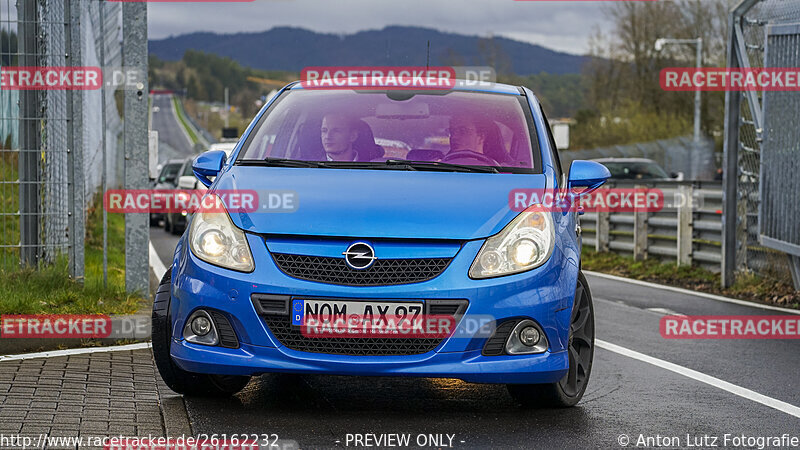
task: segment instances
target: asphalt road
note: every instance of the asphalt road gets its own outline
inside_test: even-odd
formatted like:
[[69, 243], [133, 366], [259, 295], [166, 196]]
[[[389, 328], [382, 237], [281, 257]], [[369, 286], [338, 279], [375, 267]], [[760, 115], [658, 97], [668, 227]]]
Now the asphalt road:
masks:
[[[782, 313], [588, 275], [596, 310], [597, 347], [590, 383], [581, 404], [571, 409], [527, 411], [517, 407], [502, 386], [469, 384], [456, 380], [269, 375], [253, 379], [243, 392], [229, 400], [186, 398], [187, 411], [195, 433], [277, 433], [281, 439], [295, 440], [304, 448], [348, 445], [348, 433], [411, 433], [412, 443], [420, 434], [453, 437], [452, 446], [458, 448], [493, 447], [621, 448], [620, 442], [633, 446], [641, 438], [650, 438], [649, 446], [656, 446], [658, 436], [679, 439], [666, 441], [667, 446], [734, 447], [733, 436], [800, 436], [800, 380], [800, 340], [666, 340], [659, 333], [659, 320], [666, 312], [693, 315], [757, 315]], [[732, 393], [715, 385], [642, 361], [640, 356], [630, 357], [616, 346], [681, 366], [789, 404], [787, 413], [752, 400], [752, 394]], [[157, 228], [151, 228], [151, 239], [165, 265], [169, 263], [177, 238]]]
[[151, 129], [159, 132], [159, 162], [162, 163], [171, 159], [184, 159], [195, 154], [193, 147], [185, 133], [179, 125], [172, 103], [172, 96], [168, 94], [151, 95], [152, 101], [152, 116]]

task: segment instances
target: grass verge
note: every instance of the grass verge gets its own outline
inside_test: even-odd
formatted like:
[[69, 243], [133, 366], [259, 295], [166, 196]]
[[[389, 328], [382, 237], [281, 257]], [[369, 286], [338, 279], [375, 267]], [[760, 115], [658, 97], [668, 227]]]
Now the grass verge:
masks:
[[127, 314], [136, 312], [146, 302], [142, 296], [127, 294], [125, 290], [124, 253], [124, 216], [120, 214], [108, 214], [108, 287], [103, 287], [102, 264], [102, 201], [99, 197], [95, 202], [96, 207], [89, 211], [87, 219], [87, 235], [85, 243], [85, 281], [83, 286], [68, 277], [67, 257], [59, 257], [52, 265], [44, 265], [37, 270], [29, 269], [20, 269], [16, 264], [0, 267], [0, 314]]
[[750, 274], [737, 276], [736, 283], [727, 289], [720, 288], [720, 275], [696, 266], [679, 266], [675, 263], [666, 263], [653, 259], [634, 261], [632, 257], [609, 252], [599, 253], [588, 247], [583, 247], [582, 264], [583, 269], [611, 274], [634, 279], [647, 281], [746, 300], [778, 306], [800, 309], [800, 291], [796, 291], [791, 284]]
[[172, 96], [172, 100], [173, 108], [179, 121], [181, 125], [187, 133], [193, 146], [199, 140], [192, 126], [188, 122], [184, 114], [183, 108], [179, 100], [174, 96]]

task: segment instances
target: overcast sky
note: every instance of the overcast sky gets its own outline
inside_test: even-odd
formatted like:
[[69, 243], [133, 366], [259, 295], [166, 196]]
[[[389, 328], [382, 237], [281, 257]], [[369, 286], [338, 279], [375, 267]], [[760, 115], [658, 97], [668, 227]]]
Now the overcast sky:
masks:
[[369, 29], [379, 29], [389, 25], [414, 25], [463, 34], [486, 36], [492, 34], [538, 44], [557, 50], [581, 54], [586, 52], [588, 37], [597, 29], [606, 29], [608, 25], [602, 11], [602, 2], [485, 0], [256, 0], [252, 2], [234, 3], [220, 1], [211, 3], [189, 2], [149, 3], [148, 16], [150, 38], [155, 39], [197, 31], [225, 33], [264, 31], [276, 26], [295, 26], [321, 32], [348, 33]]

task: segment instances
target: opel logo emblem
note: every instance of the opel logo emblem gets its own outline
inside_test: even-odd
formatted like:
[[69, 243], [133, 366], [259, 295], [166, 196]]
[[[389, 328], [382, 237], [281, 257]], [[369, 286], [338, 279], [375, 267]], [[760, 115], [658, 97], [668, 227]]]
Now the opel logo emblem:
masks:
[[358, 270], [363, 270], [371, 267], [376, 259], [374, 250], [372, 246], [364, 242], [355, 242], [348, 247], [345, 252], [341, 253], [345, 256], [345, 262], [350, 268]]

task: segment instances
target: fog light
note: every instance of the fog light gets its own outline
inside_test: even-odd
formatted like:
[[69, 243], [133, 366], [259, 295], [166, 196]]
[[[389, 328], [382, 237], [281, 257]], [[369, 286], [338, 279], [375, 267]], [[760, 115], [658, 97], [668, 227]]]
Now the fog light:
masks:
[[516, 355], [544, 353], [549, 348], [548, 340], [546, 336], [539, 326], [532, 320], [525, 319], [518, 322], [514, 327], [505, 344], [505, 350], [507, 354]]
[[183, 332], [183, 336], [188, 342], [205, 345], [217, 345], [219, 342], [219, 337], [215, 326], [208, 312], [201, 310], [197, 310], [186, 320]]
[[519, 336], [521, 342], [525, 345], [531, 347], [535, 346], [539, 342], [540, 338], [540, 333], [535, 327], [529, 326], [520, 331]]
[[197, 316], [191, 323], [191, 328], [194, 333], [198, 336], [205, 336], [211, 331], [212, 327], [210, 320], [204, 316]]

